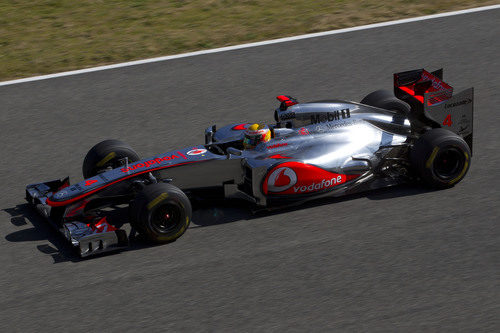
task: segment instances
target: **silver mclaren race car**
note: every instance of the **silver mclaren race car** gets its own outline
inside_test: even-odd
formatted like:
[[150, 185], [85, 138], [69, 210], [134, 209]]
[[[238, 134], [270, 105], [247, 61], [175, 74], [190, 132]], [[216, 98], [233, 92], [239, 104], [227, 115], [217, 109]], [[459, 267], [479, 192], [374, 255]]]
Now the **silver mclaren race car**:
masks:
[[120, 205], [129, 205], [129, 221], [135, 231], [152, 243], [165, 243], [174, 241], [184, 233], [190, 224], [192, 213], [190, 198], [206, 194], [246, 200], [257, 207], [266, 208], [300, 204], [308, 200], [328, 196], [340, 196], [412, 181], [420, 181], [431, 187], [441, 189], [453, 186], [464, 178], [471, 164], [473, 124], [473, 87], [454, 94], [453, 88], [442, 80], [442, 70], [431, 72], [420, 69], [394, 74], [394, 92], [379, 90], [368, 94], [360, 103], [340, 100], [325, 100], [301, 103], [289, 96], [277, 96], [280, 103], [274, 114], [275, 122], [267, 126], [260, 142], [249, 145], [247, 134], [262, 133], [251, 123], [233, 124], [217, 129], [215, 125], [205, 130], [205, 144], [179, 149], [143, 159], [129, 145], [117, 140], [106, 140], [95, 145], [88, 153], [83, 162], [83, 180], [71, 186], [68, 178], [28, 185], [26, 189], [26, 200], [85, 256], [126, 247], [129, 241], [127, 233], [107, 221], [106, 212]]

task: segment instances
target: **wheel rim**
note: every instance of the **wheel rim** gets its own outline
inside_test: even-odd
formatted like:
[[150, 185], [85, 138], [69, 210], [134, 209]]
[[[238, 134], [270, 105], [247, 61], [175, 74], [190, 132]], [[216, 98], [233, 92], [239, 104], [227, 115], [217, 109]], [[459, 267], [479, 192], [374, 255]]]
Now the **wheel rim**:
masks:
[[440, 151], [434, 160], [434, 172], [437, 177], [443, 180], [449, 180], [455, 178], [459, 172], [460, 173], [464, 166], [465, 162], [465, 156], [461, 151], [456, 148], [449, 148]]
[[179, 207], [173, 204], [164, 204], [156, 209], [153, 213], [151, 217], [151, 225], [153, 229], [157, 232], [162, 234], [172, 232], [170, 231], [175, 230], [181, 220], [181, 211]]

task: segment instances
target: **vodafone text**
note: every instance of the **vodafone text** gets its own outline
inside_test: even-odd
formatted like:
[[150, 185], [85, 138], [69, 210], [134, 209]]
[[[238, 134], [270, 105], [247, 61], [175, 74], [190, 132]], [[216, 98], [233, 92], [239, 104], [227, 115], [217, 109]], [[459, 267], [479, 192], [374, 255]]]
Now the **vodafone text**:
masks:
[[132, 165], [127, 168], [121, 168], [120, 170], [125, 173], [136, 169], [142, 168], [149, 167], [153, 164], [159, 164], [163, 162], [164, 161], [166, 161], [179, 158], [187, 159], [185, 155], [180, 152], [177, 152], [178, 154], [179, 155], [173, 154], [169, 156], [159, 157], [155, 159], [143, 162], [133, 165]]
[[307, 192], [316, 191], [328, 188], [336, 185], [342, 183], [342, 175], [337, 176], [330, 179], [324, 179], [320, 182], [318, 183], [314, 183], [314, 181], [311, 185], [305, 186], [294, 186], [293, 188], [295, 193], [300, 192]]

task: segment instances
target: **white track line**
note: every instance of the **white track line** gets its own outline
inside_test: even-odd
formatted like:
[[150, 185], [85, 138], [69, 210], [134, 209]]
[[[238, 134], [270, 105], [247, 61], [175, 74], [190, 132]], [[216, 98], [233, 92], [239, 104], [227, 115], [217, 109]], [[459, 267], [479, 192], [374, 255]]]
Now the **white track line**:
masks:
[[332, 35], [376, 28], [402, 24], [445, 17], [472, 13], [496, 9], [500, 9], [500, 5], [487, 6], [468, 9], [425, 16], [397, 20], [372, 24], [347, 28], [282, 38], [257, 42], [218, 48], [179, 54], [146, 59], [95, 67], [57, 73], [7, 81], [0, 82], [0, 86], [12, 85], [22, 83], [42, 80], [93, 72], [138, 65], [195, 56], [228, 51], [254, 47], [280, 43], [299, 40]]

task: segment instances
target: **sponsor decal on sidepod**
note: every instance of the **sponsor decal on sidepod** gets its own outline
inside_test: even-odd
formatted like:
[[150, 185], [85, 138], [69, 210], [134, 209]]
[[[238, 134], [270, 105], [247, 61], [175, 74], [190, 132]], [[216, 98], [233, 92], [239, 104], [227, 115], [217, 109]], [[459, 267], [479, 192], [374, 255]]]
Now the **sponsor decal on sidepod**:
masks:
[[358, 176], [359, 175], [349, 175], [333, 173], [312, 165], [296, 162], [285, 162], [272, 169], [264, 181], [263, 186], [263, 192], [266, 194], [300, 194], [316, 192], [328, 189], [344, 183]]
[[315, 183], [314, 181], [311, 185], [307, 186], [308, 185], [301, 186], [294, 186], [293, 188], [295, 193], [299, 192], [302, 193], [317, 191], [331, 187], [332, 187], [345, 181], [345, 176], [343, 180], [342, 177], [344, 175], [339, 175], [336, 177], [334, 177], [330, 179], [322, 179], [321, 182]]
[[308, 130], [309, 129], [307, 129], [303, 127], [299, 129], [299, 134], [302, 135], [308, 135], [310, 134]]
[[296, 184], [297, 180], [297, 176], [293, 169], [286, 167], [279, 167], [272, 172], [269, 176], [267, 183], [267, 189], [271, 192], [281, 192], [286, 190]]
[[272, 149], [288, 146], [288, 143], [284, 142], [286, 143], [278, 143], [268, 146], [267, 145], [267, 149]]

